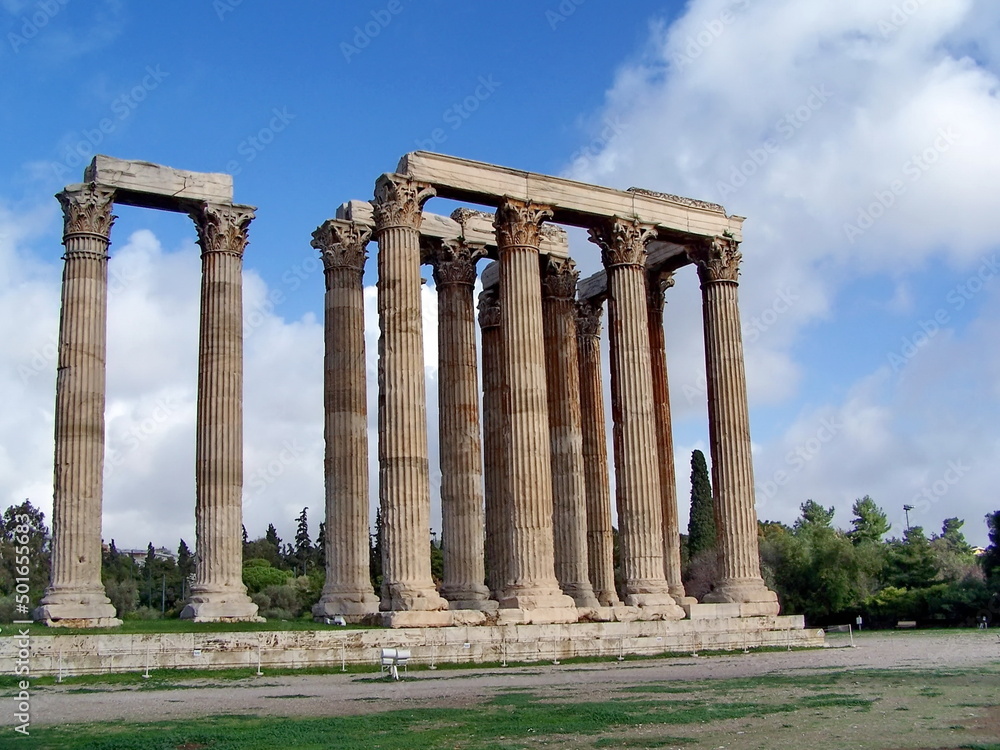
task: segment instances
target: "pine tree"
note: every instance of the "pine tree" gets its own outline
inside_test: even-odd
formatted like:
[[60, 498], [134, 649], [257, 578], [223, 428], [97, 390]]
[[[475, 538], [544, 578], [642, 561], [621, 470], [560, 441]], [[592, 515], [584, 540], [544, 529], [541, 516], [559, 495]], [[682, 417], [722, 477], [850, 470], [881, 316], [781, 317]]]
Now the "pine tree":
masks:
[[300, 569], [300, 573], [304, 575], [312, 552], [312, 544], [309, 533], [308, 526], [307, 513], [308, 507], [304, 507], [297, 519], [297, 524], [293, 556], [295, 561], [296, 567]]
[[847, 535], [856, 546], [865, 542], [880, 544], [884, 536], [891, 528], [891, 524], [888, 522], [886, 513], [880, 508], [870, 496], [866, 495], [862, 498], [856, 500], [852, 508], [854, 516], [852, 523], [853, 529]]
[[801, 517], [795, 521], [794, 527], [795, 531], [811, 530], [828, 528], [832, 528], [832, 522], [835, 512], [835, 507], [825, 508], [814, 501], [810, 499], [800, 505]]
[[704, 454], [699, 449], [692, 452], [691, 467], [691, 509], [688, 530], [688, 553], [692, 560], [701, 552], [715, 548], [716, 540], [716, 532], [712, 491], [707, 464]]

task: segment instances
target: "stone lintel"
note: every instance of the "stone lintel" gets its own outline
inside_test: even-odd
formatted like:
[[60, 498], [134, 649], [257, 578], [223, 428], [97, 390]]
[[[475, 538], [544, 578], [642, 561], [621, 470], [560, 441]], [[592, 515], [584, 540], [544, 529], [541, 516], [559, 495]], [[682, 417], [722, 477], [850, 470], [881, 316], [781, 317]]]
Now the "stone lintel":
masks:
[[433, 186], [440, 197], [496, 207], [506, 197], [553, 207], [553, 222], [589, 228], [598, 220], [622, 217], [657, 226], [661, 239], [681, 240], [696, 237], [712, 237], [732, 233], [740, 241], [743, 217], [727, 216], [722, 206], [639, 189], [620, 190], [424, 151], [406, 153], [399, 162], [396, 172]]
[[[655, 240], [648, 243], [646, 267], [650, 271], [674, 271], [690, 262], [685, 246], [675, 243]], [[582, 301], [597, 299], [604, 299], [607, 295], [607, 272], [602, 270], [580, 281], [577, 286], [578, 298]]]
[[[462, 239], [469, 244], [483, 246], [489, 256], [496, 258], [498, 253], [492, 215], [481, 212], [468, 211], [461, 222], [452, 218], [423, 211], [420, 231], [422, 240], [431, 239], [450, 241]], [[544, 225], [540, 245], [540, 254], [564, 258], [569, 258], [568, 236], [562, 228], [552, 225]], [[336, 219], [353, 221], [366, 226], [375, 227], [372, 203], [365, 201], [352, 200], [339, 206], [336, 212]]]
[[187, 212], [192, 204], [204, 202], [228, 204], [233, 203], [233, 179], [231, 175], [218, 173], [203, 173], [177, 169], [144, 161], [125, 160], [103, 155], [96, 155], [84, 173], [84, 180], [115, 188], [117, 192], [115, 202], [122, 204], [183, 212]]

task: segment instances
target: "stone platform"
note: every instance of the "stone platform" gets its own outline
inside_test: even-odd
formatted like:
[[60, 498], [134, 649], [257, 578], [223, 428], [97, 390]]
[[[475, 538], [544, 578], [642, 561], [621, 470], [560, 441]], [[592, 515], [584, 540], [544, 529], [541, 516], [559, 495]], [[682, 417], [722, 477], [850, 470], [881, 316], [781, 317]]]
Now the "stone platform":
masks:
[[[583, 622], [568, 624], [376, 629], [322, 629], [311, 631], [274, 631], [219, 633], [187, 633], [30, 636], [30, 669], [32, 675], [70, 675], [135, 672], [168, 668], [179, 669], [244, 668], [252, 671], [323, 666], [378, 665], [381, 648], [403, 648], [411, 650], [411, 664], [541, 662], [571, 659], [577, 657], [606, 658], [722, 650], [745, 650], [762, 647], [815, 647], [824, 645], [824, 631], [805, 628], [802, 616], [773, 616], [621, 622]], [[20, 646], [17, 636], [0, 636], [0, 672], [13, 675]]]

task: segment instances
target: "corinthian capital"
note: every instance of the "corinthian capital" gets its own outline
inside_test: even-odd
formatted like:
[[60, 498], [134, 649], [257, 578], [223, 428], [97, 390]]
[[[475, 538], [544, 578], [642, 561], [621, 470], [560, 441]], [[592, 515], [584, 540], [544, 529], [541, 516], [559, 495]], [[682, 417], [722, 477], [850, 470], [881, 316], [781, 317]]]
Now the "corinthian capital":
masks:
[[435, 283], [438, 287], [449, 284], [474, 285], [477, 277], [476, 266], [478, 259], [485, 256], [485, 248], [481, 246], [471, 245], [459, 240], [443, 240], [434, 238], [427, 240], [422, 249], [422, 262], [432, 265]]
[[64, 190], [56, 195], [62, 207], [64, 218], [64, 235], [77, 234], [94, 234], [108, 238], [116, 216], [112, 215], [112, 208], [116, 189], [92, 183], [87, 183], [75, 190]]
[[499, 327], [501, 323], [501, 311], [498, 290], [496, 286], [481, 292], [479, 298], [479, 321], [481, 329]]
[[739, 250], [739, 243], [731, 237], [725, 236], [719, 236], [688, 247], [688, 255], [698, 266], [698, 271], [702, 284], [718, 282], [738, 282], [739, 266], [742, 256]]
[[511, 198], [505, 198], [495, 213], [494, 220], [498, 247], [531, 247], [538, 248], [540, 244], [542, 222], [553, 215], [552, 208]]
[[367, 255], [366, 248], [373, 230], [356, 222], [341, 220], [328, 220], [313, 232], [311, 246], [319, 250], [324, 267], [327, 271], [342, 268], [363, 272]]
[[646, 256], [646, 244], [655, 234], [656, 230], [654, 226], [642, 224], [637, 220], [627, 220], [616, 217], [589, 229], [590, 238], [601, 248], [603, 264], [608, 268], [617, 266], [630, 265], [644, 267]]
[[570, 259], [564, 259], [549, 257], [542, 279], [542, 289], [545, 297], [556, 300], [571, 301], [575, 299], [579, 274], [575, 262]]
[[191, 211], [190, 215], [196, 226], [198, 237], [198, 243], [202, 250], [202, 254], [213, 253], [222, 253], [242, 257], [248, 241], [248, 226], [255, 216], [254, 207], [226, 204], [204, 203]]
[[657, 270], [648, 272], [647, 277], [647, 299], [650, 309], [662, 314], [665, 302], [665, 292], [675, 284], [674, 273], [670, 271]]
[[391, 227], [400, 227], [420, 229], [423, 204], [436, 194], [434, 189], [427, 184], [416, 182], [404, 176], [393, 174], [384, 174], [376, 181], [374, 205], [374, 218], [377, 233]]
[[578, 338], [599, 338], [601, 331], [601, 320], [603, 312], [603, 305], [599, 301], [591, 299], [576, 302], [576, 314], [577, 332]]

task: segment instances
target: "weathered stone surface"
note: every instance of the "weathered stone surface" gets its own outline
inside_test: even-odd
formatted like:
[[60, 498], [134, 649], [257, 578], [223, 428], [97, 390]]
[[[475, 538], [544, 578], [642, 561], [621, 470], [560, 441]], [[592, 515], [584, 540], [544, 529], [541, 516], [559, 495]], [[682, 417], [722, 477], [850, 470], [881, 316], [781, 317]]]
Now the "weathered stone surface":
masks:
[[[144, 161], [126, 160], [98, 154], [84, 172], [84, 181], [119, 189], [119, 202], [158, 208], [170, 208], [155, 197], [166, 197], [178, 202], [233, 203], [233, 180], [230, 175], [218, 173], [202, 173], [176, 169]], [[188, 205], [179, 205], [172, 210], [187, 211]], [[143, 203], [144, 198], [150, 202]]]
[[[470, 245], [483, 247], [486, 255], [494, 259], [498, 256], [492, 213], [462, 209], [458, 209], [449, 217], [423, 212], [420, 227], [421, 238], [446, 241], [462, 241]], [[568, 237], [565, 230], [556, 226], [545, 226], [540, 236], [539, 251], [541, 255], [568, 257]], [[336, 218], [374, 226], [374, 209], [370, 202], [355, 200], [339, 205]]]
[[243, 413], [242, 408], [243, 363], [242, 257], [248, 241], [248, 227], [255, 214], [249, 206], [205, 204], [192, 212], [202, 253], [201, 316], [199, 346], [198, 401], [196, 423], [196, 506], [197, 566], [190, 599], [180, 617], [197, 621], [259, 621], [257, 607], [247, 595], [242, 576]]
[[507, 198], [551, 206], [556, 221], [589, 228], [595, 221], [627, 216], [666, 232], [678, 232], [695, 236], [710, 237], [729, 233], [741, 240], [742, 217], [730, 216], [710, 204], [692, 205], [661, 194], [617, 190], [440, 154], [418, 151], [403, 155], [396, 172], [434, 186], [441, 197], [498, 206]]
[[728, 237], [719, 237], [692, 247], [691, 256], [698, 264], [702, 288], [706, 368], [709, 399], [709, 431], [712, 460], [712, 478], [720, 567], [720, 577], [704, 600], [708, 603], [763, 603], [777, 607], [777, 594], [767, 589], [760, 574], [750, 432], [740, 319], [737, 295], [740, 255], [737, 241]]
[[101, 515], [102, 511], [106, 384], [107, 250], [114, 218], [111, 213], [114, 190], [88, 184], [58, 194], [64, 215], [65, 266], [63, 274], [56, 392], [52, 567], [50, 583], [33, 617], [49, 625], [78, 627], [121, 624], [101, 582]]

